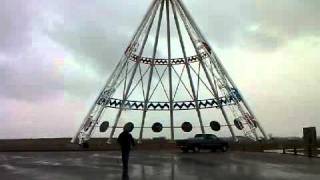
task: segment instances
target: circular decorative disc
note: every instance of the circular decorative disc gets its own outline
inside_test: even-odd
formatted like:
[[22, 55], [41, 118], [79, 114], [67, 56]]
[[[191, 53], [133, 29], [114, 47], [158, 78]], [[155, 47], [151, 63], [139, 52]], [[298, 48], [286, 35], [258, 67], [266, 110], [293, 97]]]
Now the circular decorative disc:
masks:
[[106, 132], [106, 131], [109, 127], [109, 122], [107, 121], [103, 121], [105, 122], [101, 123], [100, 128], [100, 132]]
[[211, 129], [215, 131], [219, 131], [221, 128], [221, 126], [219, 122], [215, 121], [211, 121], [210, 124]]
[[240, 130], [242, 130], [244, 127], [241, 121], [240, 122], [240, 118], [236, 118], [234, 121], [234, 125]]
[[131, 122], [129, 122], [125, 124], [124, 129], [128, 131], [129, 132], [131, 132], [134, 128], [134, 124]]
[[190, 132], [192, 129], [193, 128], [191, 123], [187, 122], [184, 122], [181, 127], [184, 132]]
[[161, 132], [163, 128], [162, 124], [158, 122], [154, 123], [152, 126], [152, 130], [157, 133]]

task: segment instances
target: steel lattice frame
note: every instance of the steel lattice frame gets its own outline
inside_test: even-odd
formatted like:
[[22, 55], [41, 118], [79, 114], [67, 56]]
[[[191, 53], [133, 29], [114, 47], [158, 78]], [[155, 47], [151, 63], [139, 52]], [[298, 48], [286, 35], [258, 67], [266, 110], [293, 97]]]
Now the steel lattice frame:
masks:
[[[181, 0], [154, 0], [148, 10], [142, 21], [129, 44], [121, 59], [105, 84], [72, 140], [73, 143], [82, 143], [89, 140], [97, 124], [99, 124], [100, 118], [106, 108], [116, 108], [118, 111], [113, 126], [111, 126], [110, 141], [113, 137], [123, 110], [135, 110], [142, 111], [142, 118], [140, 127], [139, 140], [143, 139], [143, 129], [149, 127], [145, 127], [145, 119], [148, 111], [170, 111], [170, 131], [171, 139], [175, 140], [174, 131], [175, 126], [174, 119], [174, 111], [181, 110], [194, 110], [196, 111], [202, 133], [205, 133], [205, 127], [202, 120], [200, 109], [212, 108], [216, 108], [220, 110], [227, 125], [221, 125], [228, 127], [231, 134], [235, 141], [238, 141], [232, 125], [225, 109], [229, 108], [235, 118], [239, 118], [246, 127], [243, 130], [245, 135], [253, 139], [259, 139], [256, 129], [259, 129], [263, 137], [267, 139], [266, 134], [247, 103], [215, 53], [210, 46]], [[157, 58], [158, 41], [163, 19], [166, 19], [167, 58]], [[179, 39], [179, 43], [183, 57], [179, 58], [172, 58], [171, 35], [171, 23], [174, 23]], [[154, 24], [156, 24], [156, 34], [153, 46], [152, 57], [147, 57], [143, 56], [145, 48], [151, 29]], [[187, 56], [185, 45], [185, 40], [182, 34], [182, 27], [186, 30], [187, 34], [196, 54], [192, 56]], [[167, 101], [150, 101], [158, 86], [162, 87], [166, 95]], [[178, 88], [183, 86], [192, 100], [180, 101], [175, 100]], [[141, 83], [144, 100], [129, 100], [130, 95]], [[199, 99], [199, 84], [202, 84], [211, 93], [211, 98], [205, 99]], [[112, 97], [117, 90], [122, 90], [123, 97], [119, 98]], [[187, 83], [182, 80], [182, 75], [186, 69], [189, 82]], [[159, 79], [154, 88], [151, 88], [155, 74]], [[175, 74], [178, 78], [178, 84], [174, 86], [172, 78]], [[168, 84], [165, 84], [162, 80], [166, 72], [168, 76]], [[141, 66], [142, 64], [147, 65], [147, 70], [143, 72]], [[158, 66], [166, 67], [161, 74], [159, 71]], [[181, 74], [177, 71], [176, 66], [182, 66]], [[138, 81], [134, 80], [136, 75], [140, 76]], [[190, 64], [198, 64], [196, 69]], [[147, 84], [143, 84], [143, 79], [147, 79]], [[192, 74], [197, 75], [196, 82]], [[170, 12], [174, 17], [170, 20]], [[201, 76], [200, 70], [205, 74]], [[123, 83], [123, 89], [119, 87]], [[169, 85], [169, 91], [165, 89]], [[157, 21], [154, 20], [158, 17]]]

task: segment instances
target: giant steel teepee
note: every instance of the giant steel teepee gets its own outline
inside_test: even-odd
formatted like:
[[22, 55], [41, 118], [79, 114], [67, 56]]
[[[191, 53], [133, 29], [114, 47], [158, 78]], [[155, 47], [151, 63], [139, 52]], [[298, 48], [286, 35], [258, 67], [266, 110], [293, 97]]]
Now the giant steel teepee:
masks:
[[[110, 127], [109, 143], [114, 136], [116, 129], [120, 127], [119, 122], [124, 112], [129, 110], [142, 113], [141, 119], [131, 119], [132, 123], [127, 124], [138, 126], [139, 132], [139, 141], [143, 138], [144, 129], [149, 128], [158, 133], [164, 128], [170, 129], [169, 133], [171, 140], [175, 140], [175, 134], [179, 131], [190, 132], [194, 128], [199, 128], [201, 133], [206, 133], [209, 127], [211, 131], [218, 131], [223, 128], [227, 128], [236, 142], [237, 138], [235, 131], [239, 131], [249, 138], [257, 140], [262, 137], [267, 138], [266, 134], [246, 101], [224, 67], [214, 51], [206, 40], [188, 11], [181, 0], [154, 0], [148, 10], [123, 55], [98, 96], [71, 142], [81, 144], [89, 140], [95, 128], [99, 127], [101, 133], [106, 132]], [[168, 111], [168, 117], [161, 117], [168, 120], [167, 126], [163, 126], [160, 122], [153, 122], [153, 126], [146, 126], [147, 114], [155, 111]], [[177, 111], [191, 111], [195, 113], [197, 118], [192, 120], [196, 126], [188, 121], [178, 124], [176, 115]], [[106, 115], [108, 119], [112, 118], [111, 124], [107, 121], [102, 122], [104, 112], [108, 107], [118, 110], [114, 116]], [[220, 114], [221, 119], [217, 120], [213, 114], [209, 119], [215, 119], [208, 122], [208, 114], [204, 117], [203, 110], [208, 110]]]

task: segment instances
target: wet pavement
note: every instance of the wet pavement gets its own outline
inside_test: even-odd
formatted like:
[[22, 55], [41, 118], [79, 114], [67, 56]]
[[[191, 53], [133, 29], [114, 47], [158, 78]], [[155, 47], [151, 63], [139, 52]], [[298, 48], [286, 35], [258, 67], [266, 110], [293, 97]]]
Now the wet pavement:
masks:
[[8, 153], [0, 153], [0, 180], [27, 180], [31, 179], [38, 180], [123, 180], [129, 179], [134, 180], [215, 180], [242, 179], [249, 180], [270, 179], [293, 180], [297, 179], [302, 180], [320, 180], [320, 158], [309, 158], [300, 156], [286, 155], [267, 153], [231, 152], [223, 153], [219, 152], [211, 153], [190, 153], [186, 154], [175, 152], [160, 152], [152, 151], [150, 152], [133, 152], [130, 161], [128, 176], [123, 176], [122, 172], [120, 152], [30, 152]]

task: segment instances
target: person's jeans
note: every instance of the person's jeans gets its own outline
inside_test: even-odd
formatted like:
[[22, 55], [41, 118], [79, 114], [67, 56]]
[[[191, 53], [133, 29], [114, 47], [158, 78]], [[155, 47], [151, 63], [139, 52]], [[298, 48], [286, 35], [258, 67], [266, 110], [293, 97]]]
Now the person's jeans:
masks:
[[122, 150], [122, 156], [123, 170], [128, 170], [128, 163], [130, 150]]

